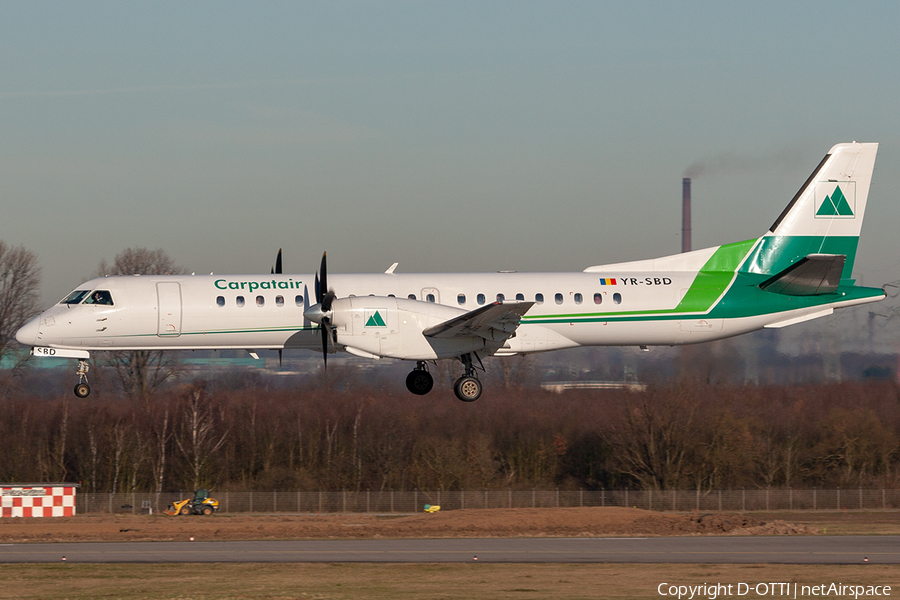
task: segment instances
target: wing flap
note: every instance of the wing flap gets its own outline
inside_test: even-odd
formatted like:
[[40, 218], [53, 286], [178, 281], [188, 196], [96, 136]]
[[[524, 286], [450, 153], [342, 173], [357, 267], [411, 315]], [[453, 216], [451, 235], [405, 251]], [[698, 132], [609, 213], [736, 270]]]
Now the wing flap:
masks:
[[846, 255], [820, 254], [810, 254], [758, 286], [763, 290], [786, 295], [805, 296], [828, 294], [837, 292], [846, 259]]
[[423, 335], [433, 338], [444, 339], [475, 336], [493, 340], [505, 339], [511, 336], [519, 324], [523, 315], [533, 306], [535, 302], [495, 302], [423, 330]]

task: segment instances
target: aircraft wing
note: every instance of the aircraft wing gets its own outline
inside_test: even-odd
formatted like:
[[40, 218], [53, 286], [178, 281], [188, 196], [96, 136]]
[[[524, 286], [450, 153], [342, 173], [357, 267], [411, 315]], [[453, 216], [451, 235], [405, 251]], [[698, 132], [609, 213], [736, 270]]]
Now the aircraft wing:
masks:
[[426, 337], [446, 339], [460, 337], [467, 337], [476, 336], [497, 341], [511, 337], [520, 322], [523, 315], [533, 306], [535, 302], [502, 302], [498, 301], [484, 306], [426, 329], [422, 332]]
[[760, 284], [760, 288], [767, 291], [782, 294], [800, 296], [822, 295], [837, 292], [846, 258], [844, 255], [817, 254], [810, 254], [771, 278]]

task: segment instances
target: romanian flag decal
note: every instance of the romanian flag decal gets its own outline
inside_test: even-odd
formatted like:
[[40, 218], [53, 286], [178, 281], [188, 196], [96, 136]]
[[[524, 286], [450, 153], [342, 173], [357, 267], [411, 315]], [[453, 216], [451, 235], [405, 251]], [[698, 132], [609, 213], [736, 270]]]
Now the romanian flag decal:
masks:
[[600, 278], [600, 284], [605, 286], [606, 285], [617, 285], [616, 279], [614, 278]]

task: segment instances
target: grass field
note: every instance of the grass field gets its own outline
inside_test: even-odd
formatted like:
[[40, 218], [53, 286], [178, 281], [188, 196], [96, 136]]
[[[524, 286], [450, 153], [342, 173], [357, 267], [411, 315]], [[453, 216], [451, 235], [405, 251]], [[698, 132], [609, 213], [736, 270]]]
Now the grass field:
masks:
[[[213, 600], [249, 599], [272, 600], [299, 599], [416, 599], [541, 599], [662, 598], [657, 589], [661, 583], [689, 585], [785, 582], [812, 585], [836, 583], [892, 586], [892, 596], [900, 592], [900, 570], [895, 566], [871, 565], [641, 565], [501, 564], [414, 565], [404, 564], [227, 564], [199, 565], [78, 565], [0, 565], [0, 599], [32, 599]], [[741, 598], [762, 598], [752, 591]], [[780, 597], [771, 593], [766, 597]]]

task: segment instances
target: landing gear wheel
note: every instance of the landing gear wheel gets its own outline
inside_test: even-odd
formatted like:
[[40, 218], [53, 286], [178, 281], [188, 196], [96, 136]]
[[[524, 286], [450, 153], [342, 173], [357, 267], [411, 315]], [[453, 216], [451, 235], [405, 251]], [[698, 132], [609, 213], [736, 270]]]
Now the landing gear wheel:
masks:
[[80, 383], [75, 386], [74, 391], [75, 395], [80, 398], [86, 398], [90, 393], [90, 388], [88, 384], [84, 383]]
[[472, 402], [478, 399], [482, 392], [482, 385], [477, 378], [469, 376], [463, 376], [457, 380], [454, 386], [454, 393], [459, 400], [466, 402]]
[[433, 378], [428, 372], [423, 369], [417, 369], [410, 372], [406, 379], [406, 385], [408, 390], [412, 393], [418, 395], [424, 395], [430, 392], [434, 383]]

